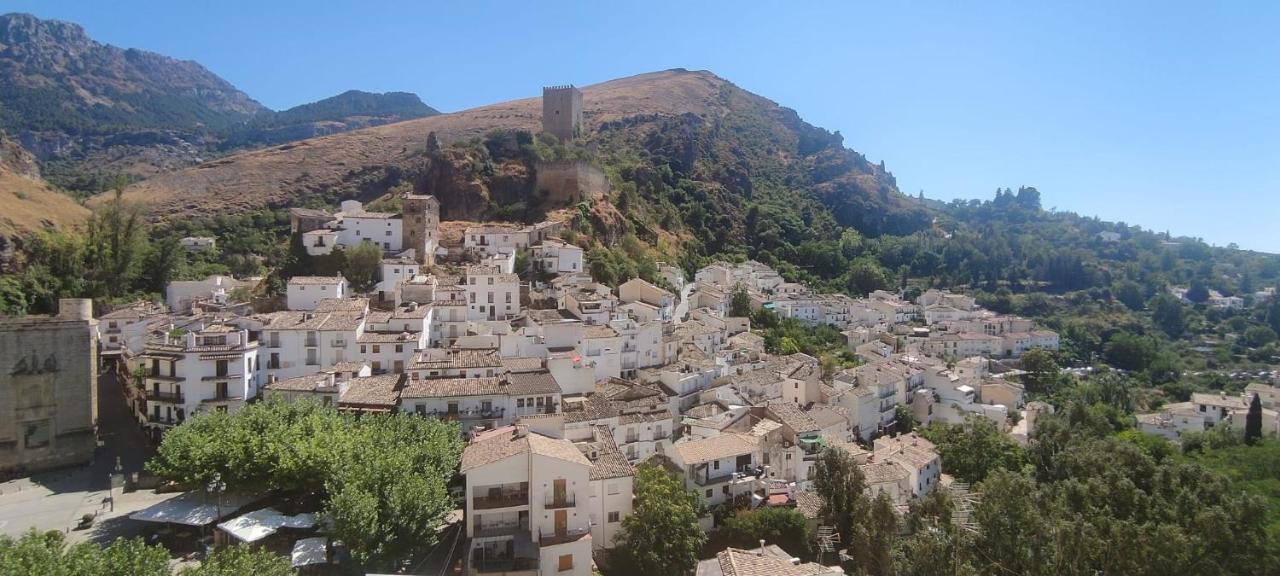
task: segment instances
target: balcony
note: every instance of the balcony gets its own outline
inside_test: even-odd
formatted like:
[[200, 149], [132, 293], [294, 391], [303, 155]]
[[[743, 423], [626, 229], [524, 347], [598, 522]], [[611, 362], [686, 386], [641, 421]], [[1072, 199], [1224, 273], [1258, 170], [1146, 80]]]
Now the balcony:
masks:
[[540, 530], [540, 535], [539, 544], [543, 547], [564, 544], [576, 541], [582, 538], [590, 536], [590, 524], [576, 528], [557, 530], [549, 532]]
[[330, 341], [331, 347], [340, 348], [347, 346], [347, 341], [344, 339], [334, 339]]
[[491, 493], [486, 496], [477, 496], [473, 497], [472, 508], [478, 510], [495, 509], [522, 506], [529, 504], [528, 492], [512, 492]]
[[185, 399], [183, 394], [179, 392], [168, 392], [152, 390], [148, 390], [146, 393], [146, 399], [149, 401], [172, 403], [184, 403]]
[[181, 424], [184, 420], [181, 418], [176, 418], [153, 415], [148, 415], [147, 420], [149, 423], [170, 426]]
[[505, 576], [535, 576], [539, 569], [539, 558], [513, 558], [502, 560], [473, 560], [470, 565], [471, 572], [478, 574], [501, 574]]
[[529, 531], [529, 525], [527, 521], [525, 522], [510, 522], [486, 524], [479, 526], [474, 529], [474, 537], [479, 538], [513, 536], [522, 533], [527, 534]]
[[282, 347], [280, 340], [272, 340], [267, 343], [267, 347], [270, 348], [277, 349]]
[[576, 496], [573, 492], [559, 495], [547, 495], [544, 499], [544, 508], [549, 509], [553, 509], [570, 508], [576, 506]]
[[147, 369], [144, 374], [144, 378], [148, 379], [173, 382], [183, 380], [172, 373], [166, 374], [157, 369]]
[[243, 401], [244, 397], [240, 395], [228, 394], [217, 394], [213, 397], [202, 400], [202, 403], [212, 404]]
[[238, 374], [224, 373], [222, 374], [217, 374], [210, 376], [205, 376], [200, 379], [203, 381], [217, 381], [239, 379], [243, 379], [243, 374]]
[[305, 347], [318, 347], [318, 339], [314, 337], [310, 337], [305, 339]]

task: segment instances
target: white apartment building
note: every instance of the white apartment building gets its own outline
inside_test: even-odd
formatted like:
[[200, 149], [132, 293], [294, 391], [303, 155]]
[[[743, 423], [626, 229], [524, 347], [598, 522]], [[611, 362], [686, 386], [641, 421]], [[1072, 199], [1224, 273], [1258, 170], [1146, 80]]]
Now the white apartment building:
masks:
[[748, 435], [730, 432], [707, 438], [678, 442], [674, 446], [671, 454], [673, 463], [681, 470], [688, 490], [695, 492], [708, 508], [722, 504], [749, 503], [762, 471], [760, 448], [756, 439]]
[[512, 254], [530, 245], [529, 233], [526, 229], [513, 225], [490, 224], [486, 225], [467, 227], [464, 232], [464, 248], [486, 255], [503, 253]]
[[658, 319], [665, 321], [671, 319], [676, 302], [676, 297], [670, 292], [653, 284], [639, 278], [633, 278], [618, 286], [619, 300], [624, 303], [642, 302], [658, 309]]
[[379, 292], [389, 294], [395, 292], [397, 286], [402, 282], [408, 281], [418, 274], [421, 268], [415, 259], [403, 256], [393, 258], [383, 259], [380, 264], [381, 279], [375, 289]]
[[204, 279], [191, 281], [172, 281], [165, 288], [165, 303], [173, 313], [185, 313], [190, 311], [192, 304], [198, 301], [209, 299], [216, 301], [227, 302], [231, 292], [237, 288], [250, 286], [250, 282], [238, 280], [232, 277], [223, 275], [210, 275]]
[[165, 334], [161, 339], [149, 343], [137, 364], [143, 374], [142, 382], [146, 398], [145, 427], [158, 439], [163, 432], [180, 423], [193, 414], [206, 410], [234, 411], [258, 394], [260, 384], [263, 380], [258, 359], [259, 345], [250, 339], [248, 331], [216, 323], [194, 332]]
[[411, 380], [400, 393], [401, 411], [457, 421], [465, 432], [479, 428], [492, 429], [512, 424], [518, 417], [539, 414], [555, 414], [560, 411], [561, 399], [560, 387], [548, 372], [511, 373], [489, 378], [442, 378]]
[[482, 266], [468, 266], [464, 285], [468, 308], [467, 320], [508, 320], [519, 314], [521, 310], [519, 277], [515, 274], [505, 273], [496, 267]]
[[151, 302], [141, 301], [122, 308], [116, 309], [101, 316], [96, 328], [98, 341], [101, 345], [100, 354], [104, 357], [113, 357], [121, 355], [131, 356], [142, 353], [151, 333], [151, 325], [162, 320], [168, 315], [165, 307]]
[[342, 246], [355, 246], [363, 242], [370, 242], [387, 252], [403, 250], [404, 245], [404, 233], [402, 215], [393, 213], [365, 211], [360, 202], [353, 200], [349, 200], [341, 202], [341, 212], [335, 215], [338, 220], [338, 244]]
[[581, 247], [555, 239], [549, 239], [531, 248], [531, 264], [537, 270], [545, 273], [554, 274], [576, 273], [584, 271], [584, 253]]
[[357, 353], [358, 340], [365, 332], [365, 312], [358, 310], [318, 311], [299, 311], [289, 310], [236, 319], [235, 323], [257, 334], [262, 348], [261, 353], [267, 377], [283, 380], [320, 372], [336, 364], [360, 359]]
[[332, 277], [306, 276], [295, 276], [288, 281], [286, 289], [287, 307], [291, 310], [313, 311], [321, 300], [332, 299], [345, 299], [348, 294], [348, 282], [340, 276]]
[[478, 435], [463, 451], [460, 472], [465, 475], [466, 535], [468, 539], [466, 561], [467, 574], [499, 572], [507, 574], [563, 574], [567, 576], [589, 576], [592, 572], [593, 528], [590, 517], [604, 513], [607, 522], [615, 511], [593, 503], [592, 463], [571, 441], [526, 431], [523, 427], [506, 427]]

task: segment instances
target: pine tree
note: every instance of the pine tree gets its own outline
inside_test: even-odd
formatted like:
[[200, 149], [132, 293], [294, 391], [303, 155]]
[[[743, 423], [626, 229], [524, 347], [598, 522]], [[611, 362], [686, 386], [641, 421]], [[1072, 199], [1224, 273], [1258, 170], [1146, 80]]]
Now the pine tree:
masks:
[[1246, 418], [1244, 439], [1247, 444], [1252, 445], [1256, 443], [1262, 437], [1262, 407], [1259, 394], [1254, 394], [1253, 398], [1250, 404]]

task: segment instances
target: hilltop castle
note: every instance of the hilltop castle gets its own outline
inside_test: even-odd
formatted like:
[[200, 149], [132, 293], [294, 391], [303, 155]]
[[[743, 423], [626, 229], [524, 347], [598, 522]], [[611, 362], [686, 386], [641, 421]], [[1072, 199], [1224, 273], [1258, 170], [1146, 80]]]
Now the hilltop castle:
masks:
[[542, 100], [543, 104], [543, 131], [553, 135], [563, 142], [569, 141], [578, 135], [582, 122], [582, 92], [572, 85], [561, 86], [544, 87]]

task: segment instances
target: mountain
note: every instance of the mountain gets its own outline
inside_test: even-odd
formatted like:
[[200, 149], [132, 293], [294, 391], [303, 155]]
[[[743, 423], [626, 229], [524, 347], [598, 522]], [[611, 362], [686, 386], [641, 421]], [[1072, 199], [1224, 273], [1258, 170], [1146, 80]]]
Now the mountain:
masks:
[[199, 64], [136, 49], [124, 49], [93, 41], [78, 24], [37, 18], [27, 14], [0, 15], [0, 125], [43, 163], [46, 177], [65, 188], [82, 192], [98, 191], [116, 174], [138, 179], [200, 163], [231, 148], [254, 147], [436, 113], [412, 95], [397, 93], [380, 95], [352, 92], [276, 114]]
[[0, 131], [0, 206], [4, 207], [0, 212], [0, 271], [6, 270], [15, 244], [20, 243], [19, 237], [28, 233], [51, 228], [72, 228], [82, 223], [89, 217], [89, 210], [41, 179], [37, 162], [32, 155]]
[[380, 94], [352, 90], [312, 103], [300, 105], [286, 110], [255, 116], [247, 125], [236, 129], [222, 142], [222, 148], [229, 149], [275, 145], [298, 140], [439, 114], [437, 110], [423, 103], [417, 95], [404, 92], [391, 92]]
[[[890, 173], [843, 146], [841, 137], [803, 122], [795, 112], [740, 88], [708, 71], [669, 70], [610, 81], [583, 88], [585, 134], [576, 153], [590, 156], [608, 171], [627, 170], [619, 194], [653, 196], [623, 215], [628, 227], [651, 232], [674, 227], [660, 212], [697, 205], [711, 218], [725, 217], [716, 230], [742, 236], [748, 203], [812, 208], [869, 233], [908, 233], [928, 226], [928, 215], [917, 203], [900, 195]], [[154, 216], [164, 219], [198, 217], [328, 201], [343, 197], [373, 198], [407, 185], [440, 196], [445, 219], [488, 219], [503, 213], [503, 205], [532, 198], [536, 159], [521, 149], [540, 128], [541, 99], [529, 98], [245, 152], [136, 183], [127, 190], [126, 198], [149, 205]], [[443, 150], [427, 153], [428, 136], [434, 133]], [[669, 188], [688, 198], [657, 198]]]

